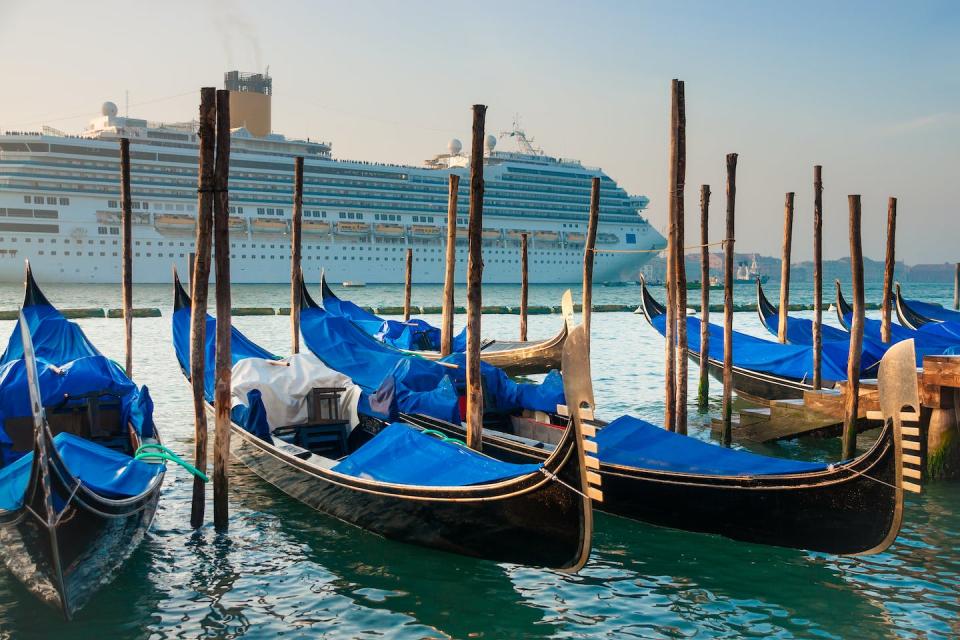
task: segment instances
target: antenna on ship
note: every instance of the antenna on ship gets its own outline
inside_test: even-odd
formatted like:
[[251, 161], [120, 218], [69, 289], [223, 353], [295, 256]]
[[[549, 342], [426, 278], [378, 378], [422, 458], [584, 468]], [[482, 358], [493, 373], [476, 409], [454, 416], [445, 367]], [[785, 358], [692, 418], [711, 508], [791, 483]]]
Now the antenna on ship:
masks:
[[510, 137], [516, 139], [522, 153], [529, 155], [538, 156], [544, 155], [543, 150], [533, 145], [534, 139], [528, 138], [520, 123], [520, 118], [519, 114], [515, 114], [511, 131], [504, 131], [500, 133], [500, 137]]

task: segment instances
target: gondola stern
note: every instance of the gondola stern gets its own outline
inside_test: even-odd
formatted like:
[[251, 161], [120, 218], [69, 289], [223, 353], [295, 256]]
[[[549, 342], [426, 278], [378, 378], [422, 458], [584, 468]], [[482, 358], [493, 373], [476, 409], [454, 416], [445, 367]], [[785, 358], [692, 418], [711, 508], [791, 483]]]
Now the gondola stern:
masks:
[[29, 260], [25, 260], [25, 270], [24, 293], [23, 307], [38, 306], [43, 305], [52, 306], [39, 287], [33, 275], [32, 267]]
[[[300, 282], [300, 301], [302, 309], [313, 309], [320, 308], [320, 306], [311, 296], [307, 287], [301, 269]], [[323, 274], [321, 274], [321, 286], [323, 286], [324, 280]]]
[[900, 283], [896, 283], [896, 287], [894, 302], [897, 315], [900, 324], [912, 330], [917, 330], [922, 326], [931, 322], [929, 318], [924, 317], [913, 309], [902, 296]]
[[648, 289], [644, 276], [641, 273], [641, 310], [648, 323], [653, 327], [653, 318], [663, 315], [665, 312], [665, 307], [653, 298]]
[[851, 329], [850, 324], [846, 317], [853, 314], [853, 309], [845, 299], [843, 295], [840, 280], [836, 278], [835, 283], [836, 294], [835, 307], [839, 323], [848, 333]]
[[779, 319], [779, 309], [773, 305], [766, 296], [763, 290], [761, 279], [757, 276], [756, 281], [757, 309], [761, 324], [770, 332], [776, 334], [778, 333], [778, 327], [772, 327], [769, 320], [772, 318]]
[[339, 299], [334, 293], [328, 284], [325, 274], [325, 269], [322, 269], [321, 272], [320, 284], [321, 288], [321, 300], [334, 299]]
[[189, 309], [192, 303], [190, 295], [187, 292], [180, 279], [176, 268], [174, 266], [173, 271], [174, 303], [174, 312], [184, 309]]

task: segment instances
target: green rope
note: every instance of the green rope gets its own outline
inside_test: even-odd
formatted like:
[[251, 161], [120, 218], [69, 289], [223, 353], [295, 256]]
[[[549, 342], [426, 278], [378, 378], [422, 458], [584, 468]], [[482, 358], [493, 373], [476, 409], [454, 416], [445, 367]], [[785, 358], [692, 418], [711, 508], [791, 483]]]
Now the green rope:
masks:
[[444, 434], [436, 430], [426, 429], [421, 432], [425, 435], [435, 436], [440, 440], [444, 442], [450, 443], [462, 446], [466, 446], [465, 442], [455, 438], [448, 437]]
[[136, 452], [134, 458], [138, 460], [145, 459], [156, 459], [170, 461], [174, 462], [184, 468], [193, 475], [201, 479], [205, 482], [209, 482], [208, 476], [189, 463], [185, 461], [170, 449], [163, 445], [156, 443], [148, 443], [140, 446]]

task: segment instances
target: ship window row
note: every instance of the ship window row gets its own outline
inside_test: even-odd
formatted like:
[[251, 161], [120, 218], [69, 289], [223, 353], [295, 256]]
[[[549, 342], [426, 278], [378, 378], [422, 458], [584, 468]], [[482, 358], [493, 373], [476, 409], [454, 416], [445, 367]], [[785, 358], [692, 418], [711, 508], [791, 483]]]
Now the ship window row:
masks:
[[38, 204], [59, 205], [64, 206], [69, 205], [69, 198], [64, 197], [42, 196], [36, 196], [38, 195], [30, 196], [23, 196], [24, 204], [32, 204], [30, 203]]
[[339, 211], [339, 219], [356, 219], [360, 220], [364, 219], [364, 214], [359, 212], [349, 212]]
[[386, 221], [401, 221], [401, 216], [394, 214], [385, 214], [375, 213], [375, 220]]

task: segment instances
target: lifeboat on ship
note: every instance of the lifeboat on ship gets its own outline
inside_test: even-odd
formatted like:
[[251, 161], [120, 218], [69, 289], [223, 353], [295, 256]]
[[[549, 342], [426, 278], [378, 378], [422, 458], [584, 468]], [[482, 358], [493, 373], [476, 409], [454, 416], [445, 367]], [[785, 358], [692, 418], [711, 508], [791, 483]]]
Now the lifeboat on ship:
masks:
[[534, 238], [539, 242], [558, 242], [560, 238], [560, 232], [554, 231], [534, 231]]
[[620, 242], [620, 238], [616, 234], [608, 233], [599, 233], [597, 236], [597, 244], [617, 244]]
[[241, 216], [230, 216], [228, 222], [228, 227], [230, 232], [245, 232], [247, 229], [247, 221], [245, 217]]
[[262, 218], [258, 217], [251, 220], [252, 232], [263, 234], [285, 234], [288, 230], [288, 224], [286, 220], [281, 220], [269, 218]]
[[505, 235], [507, 240], [517, 242], [521, 242], [522, 236], [526, 232], [519, 230], [515, 230], [511, 229], [505, 231]]
[[155, 227], [159, 230], [186, 231], [191, 231], [194, 229], [196, 220], [194, 216], [189, 214], [180, 214], [167, 213], [163, 214], [155, 214], [154, 222]]
[[120, 213], [118, 212], [99, 211], [96, 215], [97, 222], [101, 223], [112, 224], [120, 224]]
[[353, 236], [360, 236], [368, 234], [370, 230], [370, 225], [362, 222], [342, 221], [336, 223], [336, 232], [338, 235]]
[[438, 238], [440, 235], [440, 228], [432, 225], [411, 225], [410, 229], [412, 237], [421, 238]]
[[567, 232], [565, 235], [565, 239], [568, 244], [574, 244], [581, 245], [585, 243], [586, 237], [585, 233], [575, 232]]
[[319, 235], [325, 235], [330, 233], [332, 227], [330, 223], [325, 221], [307, 220], [302, 221], [302, 230], [304, 234]]
[[383, 237], [402, 237], [405, 233], [405, 229], [403, 225], [382, 223], [374, 225], [374, 231], [375, 235]]
[[485, 240], [499, 240], [502, 235], [502, 229], [482, 228], [482, 238]]

